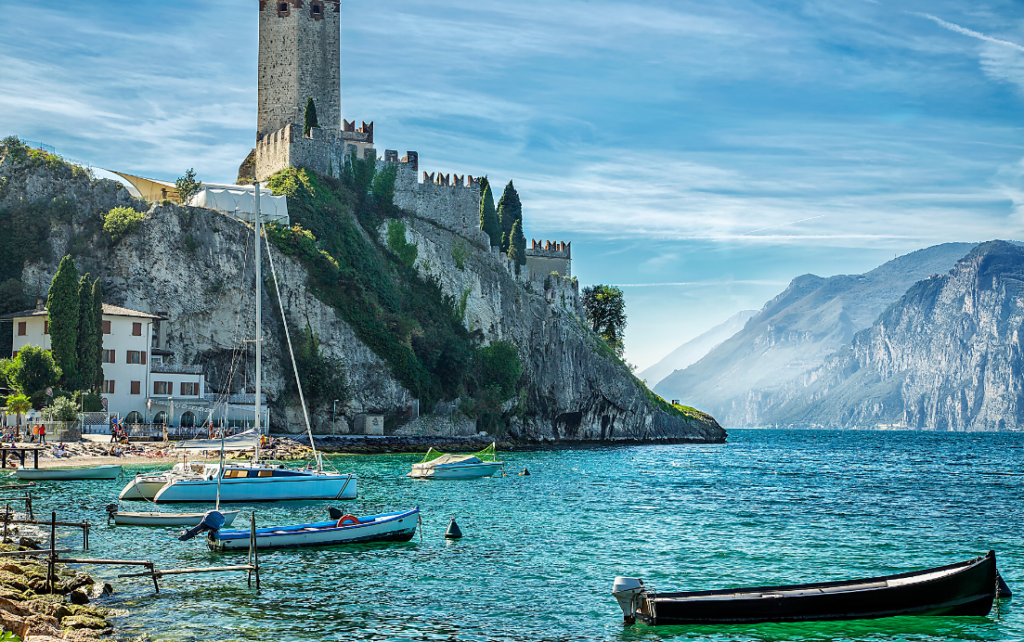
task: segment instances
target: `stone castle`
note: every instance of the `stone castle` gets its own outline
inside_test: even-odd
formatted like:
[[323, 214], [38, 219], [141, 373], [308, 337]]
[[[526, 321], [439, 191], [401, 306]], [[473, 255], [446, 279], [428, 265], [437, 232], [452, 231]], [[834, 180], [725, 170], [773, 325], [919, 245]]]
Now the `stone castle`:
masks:
[[[286, 167], [302, 167], [324, 175], [338, 176], [354, 151], [356, 158], [397, 166], [394, 205], [462, 236], [483, 248], [490, 248], [488, 235], [479, 229], [480, 183], [474, 176], [423, 172], [421, 183], [418, 152], [408, 151], [401, 159], [397, 150], [386, 150], [382, 159], [374, 148], [373, 122], [362, 122], [359, 128], [342, 118], [341, 107], [340, 47], [341, 7], [339, 0], [259, 0], [258, 116], [255, 149], [240, 171], [239, 177], [264, 181]], [[518, 271], [520, 279], [543, 281], [553, 272], [571, 278], [571, 251], [568, 243], [533, 243], [527, 250], [527, 269]], [[306, 102], [312, 97], [319, 126], [306, 135], [302, 134]], [[498, 258], [510, 265], [503, 253]]]

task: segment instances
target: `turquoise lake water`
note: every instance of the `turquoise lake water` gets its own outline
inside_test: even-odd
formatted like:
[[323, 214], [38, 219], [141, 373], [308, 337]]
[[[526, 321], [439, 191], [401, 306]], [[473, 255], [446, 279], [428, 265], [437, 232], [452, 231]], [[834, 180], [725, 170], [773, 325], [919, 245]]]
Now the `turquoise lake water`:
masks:
[[[303, 641], [326, 640], [793, 640], [838, 641], [1024, 640], [1024, 435], [734, 430], [725, 445], [620, 447], [550, 452], [502, 453], [509, 476], [465, 481], [423, 481], [404, 477], [417, 455], [331, 457], [338, 469], [359, 474], [359, 500], [342, 503], [347, 512], [362, 514], [419, 506], [423, 509], [423, 541], [263, 554], [262, 592], [247, 589], [243, 573], [166, 577], [158, 595], [144, 579], [116, 579], [116, 569], [87, 568], [116, 586], [110, 605], [133, 613], [116, 621], [123, 636], [146, 634], [158, 641], [251, 640]], [[996, 549], [1001, 572], [1016, 595], [984, 618], [900, 618], [855, 622], [705, 627], [625, 627], [610, 590], [614, 575], [636, 576], [663, 592], [854, 578], [942, 565], [982, 555]], [[180, 544], [175, 530], [99, 526], [92, 534], [90, 556], [153, 559], [159, 569], [243, 563], [244, 555], [213, 555], [202, 539]], [[124, 485], [123, 481], [39, 484], [37, 505], [66, 520], [86, 518], [105, 524], [102, 509]], [[259, 526], [326, 519], [324, 502], [237, 506], [255, 512]], [[447, 542], [442, 533], [453, 514], [467, 537]]]

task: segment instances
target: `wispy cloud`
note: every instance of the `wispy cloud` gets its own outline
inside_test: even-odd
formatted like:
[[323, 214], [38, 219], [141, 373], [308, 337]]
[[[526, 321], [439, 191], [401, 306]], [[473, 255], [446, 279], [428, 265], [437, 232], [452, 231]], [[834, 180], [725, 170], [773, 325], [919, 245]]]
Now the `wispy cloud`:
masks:
[[916, 15], [926, 18], [951, 31], [975, 38], [981, 40], [1008, 47], [1019, 51], [1024, 52], [1024, 45], [1009, 41], [989, 36], [947, 21], [930, 14], [921, 12], [912, 12]]

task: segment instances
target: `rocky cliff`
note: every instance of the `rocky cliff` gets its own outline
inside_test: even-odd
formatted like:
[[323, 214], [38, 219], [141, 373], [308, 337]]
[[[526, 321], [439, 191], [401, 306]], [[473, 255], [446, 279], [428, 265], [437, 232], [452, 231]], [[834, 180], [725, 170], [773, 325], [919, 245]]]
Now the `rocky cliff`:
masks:
[[933, 274], [944, 274], [974, 246], [966, 243], [949, 243], [928, 248], [899, 257], [865, 274], [836, 276], [825, 278], [808, 274], [796, 278], [783, 293], [769, 302], [737, 333], [713, 349], [700, 361], [665, 378], [654, 390], [663, 397], [681, 399], [714, 415], [727, 426], [755, 426], [782, 421], [774, 415], [776, 393], [823, 363], [828, 356], [850, 342], [856, 333], [868, 327], [914, 283]]
[[[4, 156], [0, 161], [0, 219], [34, 204], [63, 203], [61, 215], [49, 214], [47, 238], [26, 257], [20, 277], [28, 297], [44, 296], [61, 257], [71, 253], [80, 269], [102, 279], [106, 301], [138, 310], [167, 312], [167, 345], [177, 362], [204, 364], [209, 387], [221, 391], [251, 390], [253, 378], [251, 347], [254, 299], [253, 226], [212, 210], [137, 202], [117, 183], [93, 180], [58, 163], [16, 163]], [[547, 289], [517, 279], [499, 255], [429, 221], [409, 219], [407, 239], [419, 248], [415, 271], [432, 279], [463, 308], [463, 323], [485, 343], [509, 339], [518, 348], [526, 384], [518, 401], [506, 405], [505, 424], [510, 437], [528, 439], [564, 439], [724, 441], [725, 433], [710, 416], [673, 409], [647, 391], [581, 322], [571, 283], [554, 283]], [[272, 256], [281, 281], [279, 289], [290, 325], [311, 329], [321, 340], [325, 356], [343, 362], [352, 400], [338, 413], [343, 427], [359, 412], [381, 412], [401, 424], [417, 413], [424, 415], [401, 428], [413, 435], [424, 426], [435, 426], [442, 432], [476, 432], [474, 423], [459, 413], [459, 400], [450, 398], [432, 408], [418, 408], [417, 398], [397, 379], [387, 361], [365, 344], [324, 298], [303, 262], [273, 249]], [[282, 352], [284, 345], [276, 298], [264, 292], [264, 389], [271, 401], [273, 427], [295, 431], [302, 422], [288, 392], [290, 385]], [[114, 245], [102, 231], [103, 217], [113, 206], [130, 206], [146, 213], [135, 231]], [[331, 404], [312, 408], [315, 426], [323, 432], [331, 427]], [[377, 230], [362, 231], [367, 239], [386, 230], [387, 221]], [[264, 274], [269, 276], [269, 263], [264, 252]]]
[[824, 364], [766, 398], [766, 412], [781, 423], [843, 427], [874, 427], [880, 424], [927, 430], [1021, 430], [1024, 425], [1024, 388], [1021, 377], [1024, 366], [1019, 335], [1024, 316], [1024, 248], [1007, 242], [993, 241], [978, 246], [946, 275], [929, 277], [915, 284], [868, 329], [857, 334], [850, 344], [825, 360]]

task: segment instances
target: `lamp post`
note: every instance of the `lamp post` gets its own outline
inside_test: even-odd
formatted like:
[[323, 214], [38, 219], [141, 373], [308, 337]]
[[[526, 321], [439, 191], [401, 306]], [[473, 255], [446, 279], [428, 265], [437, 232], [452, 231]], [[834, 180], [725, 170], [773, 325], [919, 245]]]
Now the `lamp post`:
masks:
[[333, 403], [332, 420], [332, 435], [336, 434], [335, 433], [336, 413], [336, 404], [339, 402], [336, 398]]

